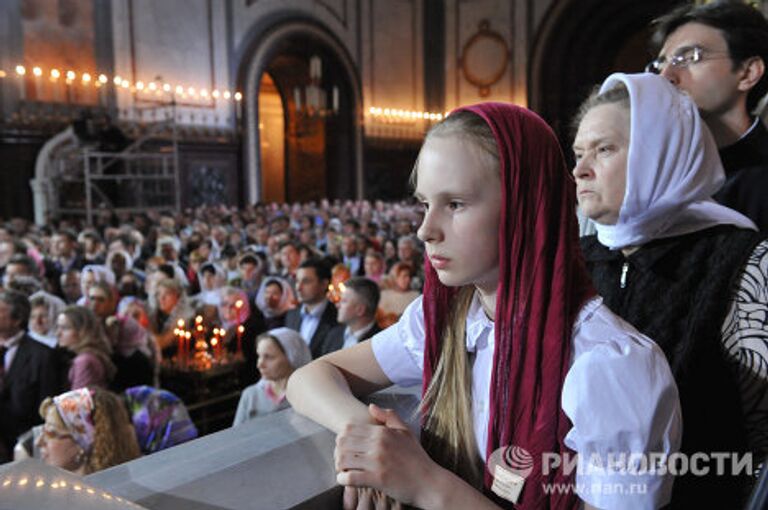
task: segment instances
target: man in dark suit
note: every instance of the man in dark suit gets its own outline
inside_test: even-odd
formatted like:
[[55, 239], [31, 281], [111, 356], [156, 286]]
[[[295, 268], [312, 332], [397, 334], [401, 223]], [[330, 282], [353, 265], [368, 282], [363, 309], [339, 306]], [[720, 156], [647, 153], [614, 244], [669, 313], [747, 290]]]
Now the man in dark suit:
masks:
[[296, 290], [301, 306], [286, 313], [286, 326], [299, 332], [307, 343], [314, 358], [318, 357], [326, 336], [332, 328], [338, 324], [336, 307], [325, 298], [330, 281], [331, 275], [329, 266], [321, 259], [313, 258], [301, 263], [296, 273]]
[[330, 331], [320, 349], [319, 355], [323, 355], [334, 351], [352, 346], [375, 335], [381, 330], [376, 323], [375, 316], [380, 297], [379, 286], [371, 280], [363, 277], [355, 277], [344, 283], [344, 288], [338, 306], [338, 325]]
[[29, 337], [25, 331], [30, 313], [30, 305], [28, 299], [19, 292], [7, 290], [0, 292], [0, 360], [2, 364], [0, 371], [0, 463], [11, 460], [12, 452], [17, 436], [42, 421], [38, 412], [39, 406], [43, 399], [61, 392], [58, 364], [53, 350]]

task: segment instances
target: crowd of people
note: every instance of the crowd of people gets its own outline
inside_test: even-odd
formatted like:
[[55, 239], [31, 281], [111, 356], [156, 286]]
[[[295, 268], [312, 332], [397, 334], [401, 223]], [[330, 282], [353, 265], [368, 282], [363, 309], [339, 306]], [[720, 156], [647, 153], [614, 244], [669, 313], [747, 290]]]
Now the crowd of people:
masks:
[[[768, 137], [762, 121], [750, 112], [768, 89], [768, 22], [757, 10], [735, 1], [677, 8], [656, 25], [657, 57], [643, 74], [612, 74], [585, 100], [574, 124], [575, 167], [568, 171], [554, 132], [534, 112], [506, 103], [486, 103], [457, 109], [428, 132], [412, 173], [415, 201], [396, 203], [358, 201], [203, 208], [174, 215], [100, 215], [95, 226], [81, 226], [62, 221], [44, 228], [13, 219], [0, 229], [0, 336], [4, 365], [0, 367], [1, 454], [7, 459], [21, 434], [44, 419], [42, 434], [35, 443], [45, 457], [81, 474], [189, 439], [197, 434], [177, 398], [157, 388], [159, 367], [178, 356], [177, 325], [198, 315], [226, 330], [221, 341], [233, 351], [239, 325], [246, 368], [234, 425], [289, 406], [337, 432], [335, 463], [347, 506], [408, 504], [423, 508], [575, 508], [582, 500], [588, 508], [738, 508], [751, 489], [756, 469], [744, 473], [739, 456], [750, 455], [755, 469], [768, 453], [768, 200]], [[393, 384], [423, 384], [419, 438], [394, 411], [363, 405], [359, 398]], [[721, 451], [733, 455], [705, 473], [642, 469], [619, 458], [713, 455]], [[131, 402], [133, 414], [111, 411], [112, 455], [98, 453], [100, 423], [114, 393]], [[157, 431], [142, 425], [158, 405], [176, 409]], [[524, 452], [531, 467], [522, 478], [509, 464], [509, 448]], [[574, 454], [581, 460], [576, 466], [544, 466], [546, 456]], [[580, 238], [576, 207], [596, 232]]]
[[[176, 215], [147, 213], [121, 217], [104, 214], [96, 225], [85, 226], [65, 221], [39, 226], [15, 218], [0, 227], [0, 273], [2, 284], [0, 311], [4, 311], [4, 359], [10, 370], [28, 357], [33, 365], [4, 374], [2, 409], [10, 412], [2, 427], [3, 459], [10, 460], [17, 439], [41, 419], [38, 408], [43, 399], [68, 391], [97, 388], [120, 394], [143, 385], [161, 387], [160, 368], [173, 362], [178, 345], [174, 331], [180, 319], [191, 325], [197, 316], [204, 317], [207, 325], [227, 332], [222, 342], [232, 352], [239, 343], [246, 361], [240, 379], [243, 396], [234, 423], [256, 416], [256, 410], [283, 408], [287, 374], [266, 362], [272, 356], [295, 362], [282, 339], [287, 325], [307, 340], [305, 347], [314, 358], [369, 337], [398, 318], [410, 301], [419, 295], [422, 270], [420, 243], [413, 235], [422, 215], [413, 201], [400, 203], [324, 201], [318, 204], [259, 205], [242, 210], [230, 207], [201, 208]], [[274, 406], [255, 405], [256, 395], [275, 399]], [[256, 342], [268, 334], [274, 342]], [[244, 329], [238, 340], [238, 325]]]

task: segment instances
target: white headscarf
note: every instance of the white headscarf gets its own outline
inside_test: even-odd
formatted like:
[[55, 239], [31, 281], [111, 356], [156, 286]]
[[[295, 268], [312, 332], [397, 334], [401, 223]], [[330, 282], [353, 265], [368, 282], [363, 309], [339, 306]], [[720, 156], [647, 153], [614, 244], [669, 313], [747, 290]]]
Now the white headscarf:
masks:
[[[295, 298], [293, 289], [289, 283], [282, 278], [274, 276], [269, 276], [263, 280], [256, 297], [256, 304], [259, 309], [266, 318], [270, 318], [281, 315], [294, 307]], [[268, 307], [266, 301], [266, 290], [267, 286], [274, 283], [278, 283], [282, 289], [282, 296], [278, 306], [277, 310], [273, 310]]]
[[114, 272], [110, 268], [105, 265], [97, 264], [85, 265], [81, 271], [81, 290], [82, 296], [77, 302], [78, 305], [84, 306], [87, 302], [87, 290], [85, 287], [85, 275], [89, 272], [94, 275], [94, 282], [105, 282], [111, 286], [115, 286], [116, 280]]
[[271, 336], [279, 342], [291, 366], [295, 369], [307, 364], [312, 360], [310, 351], [308, 345], [297, 331], [284, 327], [280, 327], [268, 331], [264, 334]]
[[598, 241], [612, 250], [641, 245], [655, 239], [679, 236], [722, 224], [757, 230], [753, 222], [741, 214], [716, 202], [711, 198], [724, 183], [725, 175], [713, 137], [702, 120], [694, 103], [687, 94], [680, 91], [665, 78], [651, 73], [633, 74], [614, 73], [606, 79], [600, 90], [601, 94], [621, 82], [629, 91], [631, 107], [631, 128], [627, 167], [626, 190], [617, 223], [613, 225], [596, 224]]
[[40, 334], [29, 329], [28, 333], [30, 337], [51, 347], [57, 346], [56, 329], [56, 319], [61, 311], [66, 307], [66, 303], [59, 297], [44, 291], [38, 291], [31, 295], [29, 301], [40, 299], [45, 302], [47, 310], [49, 329], [46, 333]]

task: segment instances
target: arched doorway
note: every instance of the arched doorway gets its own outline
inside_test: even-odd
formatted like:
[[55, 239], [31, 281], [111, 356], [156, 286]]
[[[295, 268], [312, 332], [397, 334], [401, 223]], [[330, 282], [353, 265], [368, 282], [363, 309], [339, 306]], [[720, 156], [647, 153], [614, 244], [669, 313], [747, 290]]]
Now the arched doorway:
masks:
[[[530, 106], [553, 127], [564, 147], [569, 147], [571, 142], [569, 125], [579, 105], [592, 89], [613, 72], [640, 72], [652, 57], [649, 49], [650, 25], [653, 20], [674, 8], [682, 1], [658, 0], [568, 0], [553, 3], [538, 32], [530, 61], [529, 78]], [[570, 151], [565, 149], [566, 157], [571, 158]]]
[[[247, 187], [246, 200], [250, 203], [261, 201], [295, 201], [302, 202], [324, 198], [357, 198], [363, 195], [362, 155], [361, 96], [356, 71], [344, 48], [324, 30], [309, 22], [288, 22], [269, 31], [257, 42], [249, 60], [243, 65], [244, 73], [246, 106], [245, 125], [245, 166]], [[279, 153], [281, 145], [283, 172], [279, 171], [281, 160]]]

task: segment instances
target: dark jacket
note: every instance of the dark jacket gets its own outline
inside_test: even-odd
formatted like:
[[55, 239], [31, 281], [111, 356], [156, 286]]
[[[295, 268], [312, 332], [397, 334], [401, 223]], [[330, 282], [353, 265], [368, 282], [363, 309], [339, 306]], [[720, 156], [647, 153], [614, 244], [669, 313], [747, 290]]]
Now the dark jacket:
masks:
[[[619, 250], [612, 251], [600, 244], [594, 236], [582, 237], [581, 246], [596, 289], [611, 310], [655, 341], [665, 353], [678, 386], [684, 424], [681, 451], [689, 457], [695, 453], [730, 452], [742, 455], [748, 451], [740, 391], [730, 362], [723, 349], [721, 328], [733, 299], [738, 279], [748, 258], [761, 238], [758, 233], [729, 226], [719, 226], [689, 234], [649, 242], [626, 258]], [[714, 467], [707, 476], [683, 475], [675, 480], [670, 508], [740, 508], [742, 496], [749, 482], [745, 476], [717, 476]], [[726, 463], [726, 474], [730, 472], [730, 464]]]
[[753, 220], [761, 232], [768, 234], [768, 132], [761, 119], [752, 131], [734, 144], [720, 150], [720, 155], [726, 174], [726, 181], [721, 189], [713, 196], [717, 201], [740, 212]]
[[[324, 341], [319, 350], [319, 357], [342, 348], [344, 341], [344, 334], [347, 326], [344, 324], [339, 324], [331, 330], [329, 332], [326, 336]], [[374, 323], [371, 329], [365, 333], [359, 341], [361, 342], [370, 338], [382, 330], [375, 322]]]
[[43, 422], [39, 414], [39, 406], [46, 397], [51, 397], [63, 392], [65, 388], [61, 387], [60, 367], [54, 350], [34, 340], [25, 334], [21, 339], [11, 365], [3, 380], [2, 390], [0, 390], [0, 437], [8, 454], [11, 453], [17, 437], [35, 425]]
[[[321, 348], [326, 336], [337, 324], [337, 307], [329, 301], [321, 317], [317, 328], [309, 344], [313, 359], [319, 357]], [[302, 319], [301, 314], [301, 306], [289, 311], [286, 314], [285, 326], [296, 331], [300, 331]]]

